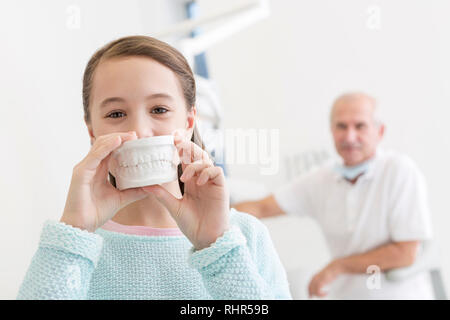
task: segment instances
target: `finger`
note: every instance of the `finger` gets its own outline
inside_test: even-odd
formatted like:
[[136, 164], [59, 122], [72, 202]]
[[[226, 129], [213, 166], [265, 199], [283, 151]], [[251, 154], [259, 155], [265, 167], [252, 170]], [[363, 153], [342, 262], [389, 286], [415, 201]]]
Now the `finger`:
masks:
[[105, 158], [103, 159], [97, 169], [97, 171], [94, 178], [97, 183], [97, 181], [100, 182], [105, 183], [109, 182], [107, 180], [109, 171], [108, 164], [111, 158], [111, 154], [110, 154]]
[[222, 168], [218, 167], [210, 167], [203, 169], [203, 170], [197, 180], [197, 185], [203, 185], [209, 181], [210, 181], [216, 185], [221, 186], [225, 185], [225, 180]]
[[80, 164], [83, 169], [95, 171], [103, 159], [107, 157], [111, 152], [120, 146], [126, 141], [130, 140], [137, 139], [136, 133], [116, 133], [100, 137], [95, 141], [91, 149], [88, 154], [83, 160]]
[[185, 182], [189, 181], [192, 177], [198, 173], [199, 174], [201, 173], [204, 168], [211, 166], [209, 165], [211, 164], [200, 161], [199, 162], [193, 163], [189, 165], [187, 165], [180, 178], [181, 181], [185, 183]]
[[142, 187], [143, 190], [148, 193], [154, 194], [159, 201], [166, 207], [171, 215], [176, 219], [177, 219], [180, 214], [181, 202], [181, 200], [175, 197], [169, 192], [164, 188], [159, 185], [151, 185], [153, 186], [148, 186]]
[[314, 280], [311, 280], [311, 281], [308, 287], [309, 294], [309, 298], [313, 298], [315, 295], [315, 287], [316, 285]]
[[196, 159], [201, 159], [201, 154], [191, 141], [181, 141], [180, 142], [175, 144], [178, 153], [182, 164], [190, 164], [196, 161]]
[[329, 288], [325, 285], [321, 285], [318, 290], [318, 295], [321, 297], [325, 297], [328, 293]]
[[182, 164], [187, 165], [199, 161], [210, 162], [212, 165], [212, 162], [207, 152], [197, 145], [191, 141], [181, 141], [175, 144]]
[[327, 293], [321, 290], [316, 294], [320, 297], [324, 297], [328, 294]]
[[118, 189], [117, 192], [119, 193], [120, 201], [120, 209], [128, 205], [133, 202], [146, 198], [149, 194], [141, 187], [137, 187], [139, 188], [132, 188], [120, 191]]
[[324, 291], [324, 285], [316, 281], [317, 282], [312, 282], [310, 292], [311, 296], [322, 297], [326, 296], [328, 292]]
[[187, 134], [187, 131], [184, 129], [176, 129], [173, 133], [174, 139], [174, 143], [177, 144], [182, 141], [184, 140], [188, 140], [190, 139], [186, 138]]

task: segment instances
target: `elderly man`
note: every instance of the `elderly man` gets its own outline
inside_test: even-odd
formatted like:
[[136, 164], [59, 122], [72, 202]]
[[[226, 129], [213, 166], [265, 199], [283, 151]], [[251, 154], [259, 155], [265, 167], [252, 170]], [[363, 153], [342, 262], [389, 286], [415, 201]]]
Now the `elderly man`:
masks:
[[[376, 104], [374, 98], [362, 93], [343, 94], [334, 102], [331, 113], [331, 130], [337, 152], [343, 160], [340, 164], [328, 164], [318, 169], [300, 176], [295, 180], [262, 200], [236, 204], [235, 208], [262, 218], [284, 214], [307, 215], [316, 220], [322, 229], [333, 260], [313, 277], [309, 285], [309, 296], [325, 297], [329, 291], [331, 298], [342, 299], [433, 299], [429, 277], [425, 272], [419, 272], [401, 281], [388, 281], [385, 274], [387, 270], [409, 266], [413, 264], [424, 240], [431, 238], [432, 233], [425, 185], [423, 176], [411, 159], [398, 153], [383, 151], [378, 145], [383, 136], [385, 127], [376, 116]], [[378, 277], [371, 272], [378, 272]]]

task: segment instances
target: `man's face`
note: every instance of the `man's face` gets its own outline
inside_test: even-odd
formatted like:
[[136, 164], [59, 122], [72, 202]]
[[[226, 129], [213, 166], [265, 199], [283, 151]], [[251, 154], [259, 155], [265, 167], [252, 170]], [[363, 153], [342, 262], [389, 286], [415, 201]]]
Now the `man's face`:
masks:
[[331, 118], [331, 129], [336, 149], [338, 153], [343, 159], [346, 166], [355, 166], [371, 158], [375, 153], [378, 145], [384, 133], [384, 125], [378, 124], [374, 120], [374, 106], [371, 100], [366, 97], [347, 97], [336, 102], [333, 108]]

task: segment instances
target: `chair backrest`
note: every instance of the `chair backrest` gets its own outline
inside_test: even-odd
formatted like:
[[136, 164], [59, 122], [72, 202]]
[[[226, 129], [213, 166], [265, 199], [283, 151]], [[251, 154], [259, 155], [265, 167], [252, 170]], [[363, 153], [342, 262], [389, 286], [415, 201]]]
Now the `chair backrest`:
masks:
[[446, 293], [443, 280], [440, 269], [433, 269], [431, 270], [430, 271], [430, 276], [432, 283], [434, 294], [436, 300], [446, 300], [448, 299]]
[[426, 240], [421, 242], [421, 248], [413, 265], [402, 268], [396, 268], [386, 272], [386, 279], [390, 281], [399, 281], [412, 276], [420, 272], [429, 271], [430, 279], [434, 293], [435, 299], [440, 300], [447, 299], [443, 280], [441, 275], [438, 249], [433, 240]]

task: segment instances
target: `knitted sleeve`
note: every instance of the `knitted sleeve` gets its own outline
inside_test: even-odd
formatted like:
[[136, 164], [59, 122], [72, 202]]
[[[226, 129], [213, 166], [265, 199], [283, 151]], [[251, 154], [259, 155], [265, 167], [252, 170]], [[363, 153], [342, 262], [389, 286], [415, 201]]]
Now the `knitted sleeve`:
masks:
[[91, 276], [97, 264], [101, 251], [103, 240], [102, 236], [59, 222], [47, 220], [45, 223], [42, 231], [38, 248], [34, 255], [18, 293], [17, 299], [86, 299]]
[[266, 226], [257, 219], [253, 217], [242, 219], [245, 223], [236, 223], [220, 237], [209, 247], [196, 251], [192, 247], [189, 253], [189, 264], [200, 272], [205, 286], [213, 299], [225, 300], [230, 299], [252, 300], [263, 299], [292, 299], [289, 289], [286, 273], [275, 250]]

